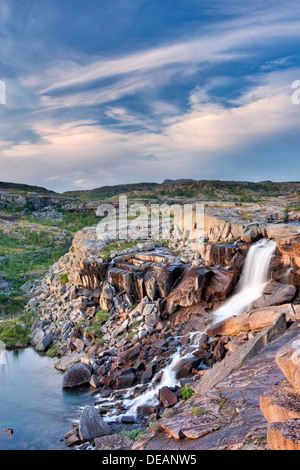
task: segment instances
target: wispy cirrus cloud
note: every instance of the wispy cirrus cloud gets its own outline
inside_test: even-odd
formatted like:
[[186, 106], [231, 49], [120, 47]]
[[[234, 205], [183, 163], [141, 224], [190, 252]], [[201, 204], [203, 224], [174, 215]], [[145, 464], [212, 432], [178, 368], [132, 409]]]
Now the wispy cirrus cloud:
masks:
[[[33, 0], [36, 16], [33, 22], [25, 22], [30, 12], [24, 5], [20, 10], [20, 22], [26, 25], [26, 41], [20, 41], [21, 23], [13, 30], [14, 3], [8, 0], [0, 4], [3, 14], [0, 35], [5, 48], [0, 51], [0, 63], [6, 64], [7, 69], [3, 76], [9, 84], [7, 106], [0, 109], [0, 152], [1, 178], [49, 185], [55, 189], [68, 189], [142, 180], [187, 177], [224, 177], [231, 172], [236, 177], [247, 179], [256, 171], [255, 179], [271, 179], [266, 167], [262, 176], [261, 158], [277, 158], [278, 178], [287, 175], [287, 162], [297, 166], [294, 155], [298, 149], [295, 135], [300, 124], [298, 108], [291, 103], [291, 81], [300, 78], [299, 59], [296, 48], [300, 38], [300, 6], [288, 2], [268, 1], [263, 5], [255, 0], [247, 5], [240, 2], [217, 0], [213, 6], [205, 2], [190, 2], [194, 17], [178, 15], [172, 31], [164, 35], [163, 22], [159, 34], [150, 40], [137, 27], [139, 19], [144, 26], [151, 22], [149, 10], [141, 10], [148, 4], [142, 0], [134, 10], [136, 16], [127, 31], [128, 46], [124, 48], [121, 39], [109, 49], [102, 48], [101, 41], [94, 45], [102, 31], [96, 27], [90, 42], [90, 27], [100, 6], [90, 12], [82, 11], [84, 22], [80, 22], [78, 13], [72, 18], [81, 29], [65, 33], [56, 29], [56, 35], [50, 35], [60, 12], [66, 14], [66, 6], [57, 0], [45, 1], [52, 13], [46, 18], [37, 0]], [[164, 12], [175, 15], [174, 1], [165, 0]], [[75, 0], [72, 13], [81, 5]], [[279, 160], [283, 152], [285, 167]], [[82, 47], [81, 39], [88, 38]], [[249, 167], [251, 158], [255, 163]], [[165, 21], [163, 16], [156, 21]]]

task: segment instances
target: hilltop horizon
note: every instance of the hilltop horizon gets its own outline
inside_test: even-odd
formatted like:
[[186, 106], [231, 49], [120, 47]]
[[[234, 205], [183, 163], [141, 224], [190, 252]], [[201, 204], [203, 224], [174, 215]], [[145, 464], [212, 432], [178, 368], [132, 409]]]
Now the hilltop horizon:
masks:
[[286, 192], [289, 185], [300, 186], [300, 181], [273, 181], [269, 180], [259, 181], [235, 180], [207, 179], [195, 180], [197, 179], [180, 179], [174, 180], [166, 179], [160, 183], [156, 182], [149, 182], [127, 183], [112, 185], [105, 185], [94, 188], [90, 188], [85, 190], [74, 190], [58, 192], [48, 188], [24, 183], [19, 183], [0, 181], [0, 191], [11, 191], [27, 193], [40, 193], [64, 196], [99, 195], [110, 197], [114, 195], [125, 193], [133, 193], [136, 191], [143, 193], [152, 192], [161, 188], [180, 188], [185, 187], [189, 189], [201, 189], [201, 184], [207, 189], [217, 183], [216, 189], [231, 189], [236, 185], [240, 190], [243, 186], [258, 191], [265, 190], [272, 191], [273, 188], [277, 190], [282, 186]]

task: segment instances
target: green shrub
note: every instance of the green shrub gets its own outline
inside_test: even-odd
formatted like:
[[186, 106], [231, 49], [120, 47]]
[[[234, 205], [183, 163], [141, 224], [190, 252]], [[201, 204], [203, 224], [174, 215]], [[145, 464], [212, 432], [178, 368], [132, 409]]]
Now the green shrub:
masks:
[[54, 358], [59, 357], [59, 346], [57, 345], [52, 345], [50, 349], [46, 352], [46, 355], [51, 358]]
[[122, 433], [125, 436], [131, 439], [136, 441], [137, 440], [146, 432], [140, 429], [134, 429], [136, 430], [129, 431], [123, 430]]
[[69, 283], [69, 279], [67, 274], [61, 274], [59, 277], [61, 285], [64, 286]]
[[192, 397], [195, 393], [189, 385], [185, 385], [187, 386], [182, 387], [180, 391], [182, 396], [183, 400], [187, 400]]

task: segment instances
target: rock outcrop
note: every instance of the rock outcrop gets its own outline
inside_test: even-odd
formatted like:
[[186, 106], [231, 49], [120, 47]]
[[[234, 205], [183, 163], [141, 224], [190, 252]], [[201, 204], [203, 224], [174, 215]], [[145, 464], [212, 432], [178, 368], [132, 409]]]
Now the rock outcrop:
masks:
[[260, 407], [263, 414], [268, 423], [268, 445], [273, 450], [300, 450], [300, 353], [300, 333], [276, 352], [276, 362], [286, 378], [276, 386], [264, 393], [260, 398]]

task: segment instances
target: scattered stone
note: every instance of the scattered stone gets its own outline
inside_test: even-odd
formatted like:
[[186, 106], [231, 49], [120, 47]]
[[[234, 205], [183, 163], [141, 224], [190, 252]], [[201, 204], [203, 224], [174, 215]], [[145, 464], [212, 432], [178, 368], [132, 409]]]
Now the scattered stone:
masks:
[[64, 374], [63, 379], [63, 385], [62, 383], [63, 388], [72, 388], [89, 383], [89, 382], [91, 378], [91, 367], [85, 364], [79, 363], [81, 364], [76, 364], [70, 367], [70, 369]]

